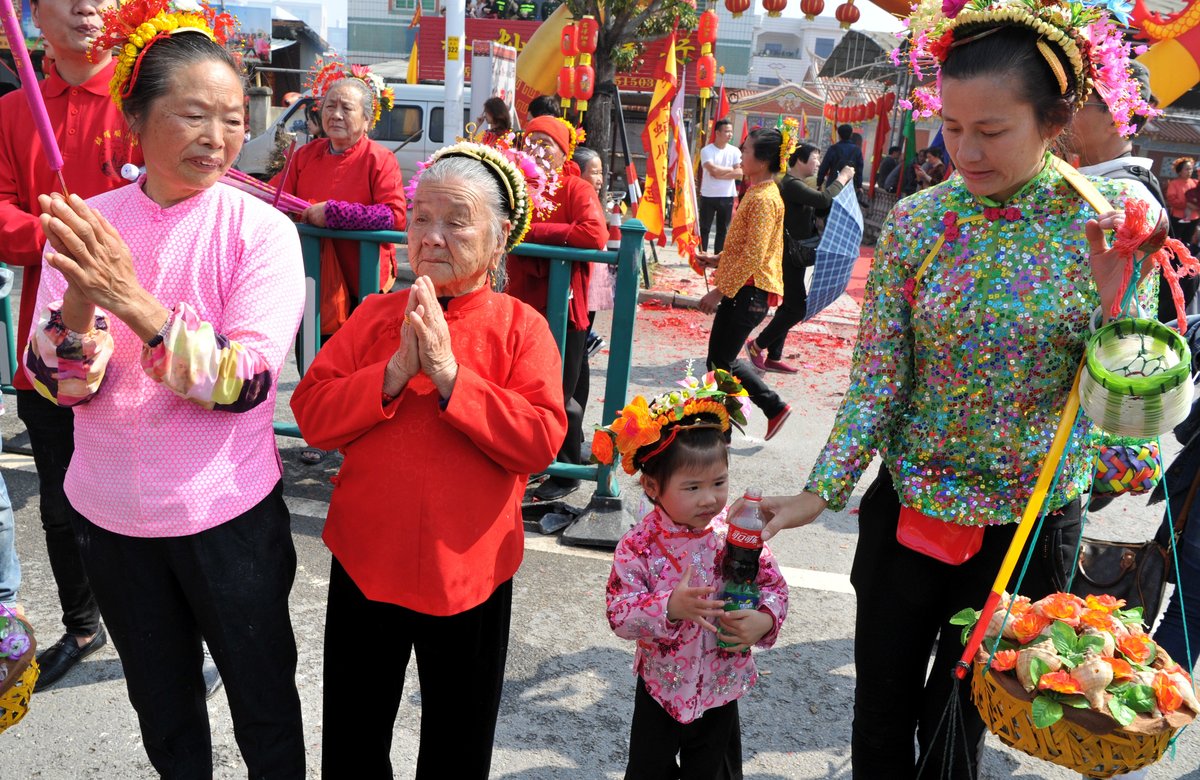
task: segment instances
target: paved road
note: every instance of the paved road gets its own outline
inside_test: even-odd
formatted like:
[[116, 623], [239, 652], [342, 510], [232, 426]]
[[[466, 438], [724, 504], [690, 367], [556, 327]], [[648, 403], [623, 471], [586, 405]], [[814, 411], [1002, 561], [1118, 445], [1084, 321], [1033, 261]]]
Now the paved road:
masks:
[[[556, 538], [529, 533], [525, 563], [516, 578], [512, 640], [493, 768], [495, 778], [620, 778], [633, 699], [632, 644], [615, 638], [604, 620], [603, 593], [610, 560], [606, 553], [562, 546]], [[791, 611], [778, 648], [759, 655], [762, 683], [742, 705], [747, 778], [849, 778], [849, 730], [854, 673], [851, 650], [854, 603], [847, 577], [855, 545], [855, 506], [843, 513], [830, 513], [806, 529], [782, 535], [773, 545], [791, 587]], [[90, 658], [55, 688], [36, 694], [29, 717], [0, 737], [0, 776], [37, 778], [139, 778], [152, 776], [125, 693], [120, 662], [108, 647]], [[732, 483], [739, 488], [754, 483], [773, 493], [797, 490], [825, 437], [847, 378], [850, 343], [836, 326], [807, 325], [790, 340], [786, 358], [804, 365], [804, 374], [770, 378], [798, 411], [775, 440], [763, 443], [764, 420], [752, 420], [745, 436], [734, 437]], [[316, 778], [320, 759], [323, 617], [329, 558], [319, 538], [337, 456], [316, 467], [299, 464], [299, 442], [280, 438], [299, 565], [291, 602], [299, 653], [298, 681], [309, 740], [310, 775]], [[710, 319], [694, 311], [645, 309], [639, 316], [633, 392], [655, 393], [681, 376], [688, 359], [702, 359]], [[0, 457], [16, 510], [25, 579], [23, 599], [43, 641], [53, 641], [58, 632], [55, 594], [38, 522], [35, 473], [28, 457], [7, 453]], [[983, 774], [985, 778], [1071, 778], [1071, 773], [1013, 752], [990, 739]], [[414, 683], [406, 693], [396, 728], [393, 761], [398, 777], [411, 777], [419, 726], [419, 693]], [[244, 777], [223, 694], [209, 703], [218, 778]], [[1133, 501], [1108, 509], [1093, 531], [1107, 537], [1145, 538], [1155, 525], [1154, 514]], [[1181, 739], [1176, 762], [1156, 768], [1153, 778], [1200, 777], [1200, 741], [1194, 729]], [[352, 708], [357, 689], [388, 670], [347, 669], [333, 682]], [[594, 359], [593, 400], [588, 420], [598, 422], [604, 354]], [[297, 381], [293, 368], [283, 377], [279, 416], [288, 419], [285, 398]], [[22, 431], [12, 409], [0, 422], [6, 442]], [[366, 629], [344, 641], [363, 644], [374, 640]], [[627, 479], [623, 489], [634, 508], [638, 493]], [[402, 501], [404, 486], [398, 481], [391, 492]], [[447, 757], [447, 778], [453, 778], [453, 757]]]

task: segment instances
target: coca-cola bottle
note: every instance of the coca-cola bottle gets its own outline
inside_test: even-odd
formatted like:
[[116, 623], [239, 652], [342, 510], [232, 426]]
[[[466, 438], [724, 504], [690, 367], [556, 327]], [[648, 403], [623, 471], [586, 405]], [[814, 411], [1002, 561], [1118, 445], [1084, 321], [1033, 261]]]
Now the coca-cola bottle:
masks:
[[[721, 595], [725, 611], [758, 608], [760, 594], [756, 583], [762, 546], [762, 531], [765, 524], [760, 509], [762, 494], [758, 488], [748, 488], [744, 495], [742, 504], [737, 513], [728, 518], [728, 530], [721, 571], [724, 587]], [[720, 647], [732, 647], [737, 644], [717, 639]]]

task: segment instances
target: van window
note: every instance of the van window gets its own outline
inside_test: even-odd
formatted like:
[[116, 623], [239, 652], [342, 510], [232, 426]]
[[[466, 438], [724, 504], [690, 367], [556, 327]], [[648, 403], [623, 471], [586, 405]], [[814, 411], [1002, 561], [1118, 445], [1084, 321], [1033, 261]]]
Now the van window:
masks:
[[[431, 108], [430, 113], [430, 119], [429, 132], [430, 140], [435, 143], [442, 143], [444, 134], [444, 107], [439, 106]], [[464, 108], [463, 129], [471, 122], [469, 103], [469, 97], [467, 100], [468, 105]]]
[[395, 105], [392, 110], [382, 115], [375, 133], [376, 140], [384, 141], [401, 142], [406, 140], [419, 141], [423, 137], [422, 128], [423, 110], [419, 105]]

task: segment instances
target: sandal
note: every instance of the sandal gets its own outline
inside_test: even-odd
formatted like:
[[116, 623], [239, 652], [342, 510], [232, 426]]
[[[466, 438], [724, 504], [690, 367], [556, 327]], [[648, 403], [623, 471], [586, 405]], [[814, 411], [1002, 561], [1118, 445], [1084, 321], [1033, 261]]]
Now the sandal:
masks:
[[299, 458], [302, 463], [309, 465], [315, 465], [320, 463], [326, 455], [325, 451], [319, 449], [314, 447], [305, 447], [300, 453]]

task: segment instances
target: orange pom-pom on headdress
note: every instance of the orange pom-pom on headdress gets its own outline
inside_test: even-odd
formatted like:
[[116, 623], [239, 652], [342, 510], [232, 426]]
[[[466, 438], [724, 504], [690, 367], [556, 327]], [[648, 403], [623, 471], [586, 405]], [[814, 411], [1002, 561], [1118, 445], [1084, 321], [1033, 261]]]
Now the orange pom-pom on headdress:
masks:
[[167, 0], [126, 0], [102, 12], [103, 31], [91, 44], [89, 56], [93, 58], [98, 53], [115, 49], [117, 64], [110, 85], [110, 93], [116, 107], [121, 108], [125, 98], [131, 94], [136, 81], [142, 58], [147, 50], [162, 37], [183, 32], [198, 32], [223, 47], [229, 35], [237, 26], [236, 20], [228, 13], [215, 11], [209, 4], [182, 0], [172, 3]]

